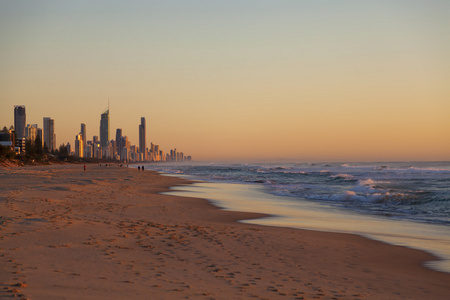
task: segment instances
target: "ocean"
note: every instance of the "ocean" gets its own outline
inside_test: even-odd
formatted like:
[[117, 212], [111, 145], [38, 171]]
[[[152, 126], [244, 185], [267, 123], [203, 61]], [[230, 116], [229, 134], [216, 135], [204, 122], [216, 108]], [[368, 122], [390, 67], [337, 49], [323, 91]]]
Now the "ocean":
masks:
[[203, 181], [188, 187], [176, 187], [172, 194], [205, 198], [224, 209], [270, 214], [271, 217], [247, 221], [256, 224], [353, 233], [394, 244], [417, 248], [431, 252], [446, 260], [442, 262], [429, 264], [432, 268], [450, 272], [450, 162], [392, 162], [370, 163], [313, 163], [291, 162], [230, 163], [225, 162], [192, 162], [188, 163], [159, 163], [147, 164], [146, 168], [164, 173]]
[[164, 173], [188, 175], [192, 178], [213, 182], [242, 183], [263, 186], [265, 192], [275, 195], [288, 197], [302, 201], [306, 200], [356, 211], [365, 214], [383, 216], [387, 218], [404, 219], [420, 222], [450, 225], [450, 162], [400, 162], [378, 163], [262, 163], [258, 164], [234, 163], [195, 162], [197, 163], [172, 163], [152, 164], [147, 167]]

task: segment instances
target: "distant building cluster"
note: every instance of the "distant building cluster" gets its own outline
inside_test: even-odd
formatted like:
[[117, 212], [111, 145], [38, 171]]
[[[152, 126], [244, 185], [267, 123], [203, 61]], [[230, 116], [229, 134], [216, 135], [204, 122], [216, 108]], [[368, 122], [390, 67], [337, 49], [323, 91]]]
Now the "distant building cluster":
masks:
[[37, 124], [26, 124], [26, 108], [22, 105], [16, 105], [14, 108], [14, 127], [7, 130], [3, 130], [0, 134], [0, 145], [9, 147], [17, 153], [21, 153], [25, 151], [25, 144], [26, 140], [30, 140], [31, 142], [35, 142], [38, 136], [43, 146], [50, 151], [56, 150], [56, 142], [55, 125], [54, 120], [48, 117], [43, 117], [43, 129], [39, 128]]
[[99, 131], [100, 137], [94, 135], [92, 140], [87, 141], [86, 136], [86, 125], [82, 122], [80, 133], [75, 136], [75, 148], [74, 155], [78, 157], [105, 159], [112, 159], [127, 162], [142, 162], [147, 161], [151, 162], [170, 161], [192, 161], [191, 156], [187, 156], [182, 152], [177, 151], [177, 149], [173, 149], [166, 153], [157, 145], [150, 143], [150, 148], [147, 147], [146, 140], [146, 121], [144, 117], [141, 118], [141, 122], [138, 127], [139, 133], [139, 146], [132, 145], [127, 136], [123, 135], [121, 127], [116, 129], [115, 139], [110, 139], [110, 128], [109, 107], [105, 112], [101, 114]]
[[[166, 153], [157, 145], [150, 143], [150, 147], [147, 147], [146, 138], [146, 121], [143, 116], [139, 125], [139, 146], [132, 145], [127, 136], [123, 135], [121, 128], [116, 129], [116, 134], [115, 139], [110, 139], [110, 126], [109, 107], [101, 116], [100, 121], [99, 136], [93, 136], [92, 140], [87, 140], [86, 129], [86, 124], [81, 123], [80, 131], [75, 137], [74, 149], [72, 151], [70, 143], [65, 146], [68, 153], [74, 156], [83, 158], [111, 159], [126, 162], [139, 162], [186, 161], [192, 161], [191, 156], [187, 156], [182, 152], [173, 149]], [[25, 144], [27, 140], [34, 142], [38, 136], [43, 147], [49, 151], [57, 150], [56, 145], [55, 123], [54, 119], [47, 117], [43, 117], [43, 128], [39, 128], [37, 124], [26, 124], [26, 111], [25, 106], [21, 105], [14, 106], [14, 127], [0, 132], [0, 145], [10, 147], [17, 153], [21, 153], [25, 151]]]

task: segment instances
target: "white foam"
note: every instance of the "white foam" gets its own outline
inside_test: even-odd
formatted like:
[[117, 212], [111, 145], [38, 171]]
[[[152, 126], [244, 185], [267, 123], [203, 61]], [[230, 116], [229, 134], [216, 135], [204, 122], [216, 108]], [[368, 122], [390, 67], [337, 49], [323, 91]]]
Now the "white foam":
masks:
[[336, 175], [331, 175], [332, 178], [341, 178], [347, 180], [353, 180], [354, 178], [354, 176], [347, 174], [345, 174], [341, 173]]

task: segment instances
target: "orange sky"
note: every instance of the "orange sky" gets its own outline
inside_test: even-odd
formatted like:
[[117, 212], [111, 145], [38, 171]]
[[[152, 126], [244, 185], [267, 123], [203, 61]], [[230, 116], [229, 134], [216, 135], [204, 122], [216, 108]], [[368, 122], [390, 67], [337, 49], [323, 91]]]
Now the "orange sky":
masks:
[[147, 119], [147, 139], [167, 150], [176, 147], [198, 160], [233, 159], [358, 160], [450, 160], [450, 3], [446, 1], [412, 1], [365, 3], [350, 0], [343, 3], [308, 1], [193, 1], [188, 4], [181, 1], [162, 2], [56, 1], [37, 1], [30, 4], [4, 0], [0, 5], [0, 126], [13, 124], [13, 105], [26, 105], [28, 123], [42, 125], [42, 117], [55, 118], [57, 143], [73, 143], [82, 123], [86, 123], [88, 138], [99, 134], [100, 115], [111, 102], [111, 138], [115, 137], [115, 128], [122, 128], [133, 144], [138, 144], [138, 127], [141, 116]]

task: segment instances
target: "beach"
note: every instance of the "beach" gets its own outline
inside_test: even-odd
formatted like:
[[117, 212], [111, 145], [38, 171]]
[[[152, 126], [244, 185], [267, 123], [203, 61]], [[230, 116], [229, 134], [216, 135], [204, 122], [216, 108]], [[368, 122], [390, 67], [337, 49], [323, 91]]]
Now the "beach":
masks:
[[87, 170], [83, 172], [83, 165], [65, 165], [1, 168], [0, 225], [0, 299], [128, 299], [404, 299], [446, 299], [450, 293], [450, 274], [431, 270], [423, 266], [425, 262], [437, 259], [432, 255], [422, 251], [387, 244], [350, 234], [324, 232], [247, 224], [236, 222], [265, 216], [261, 214], [221, 210], [202, 199], [160, 194], [168, 191], [170, 187], [191, 184], [189, 180], [113, 165], [87, 165]]

